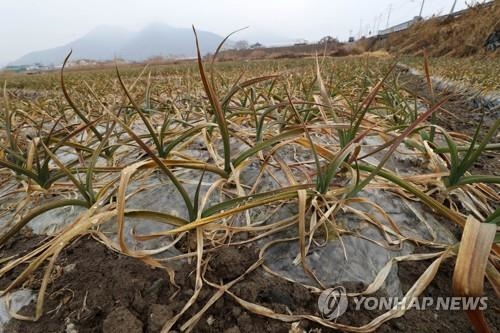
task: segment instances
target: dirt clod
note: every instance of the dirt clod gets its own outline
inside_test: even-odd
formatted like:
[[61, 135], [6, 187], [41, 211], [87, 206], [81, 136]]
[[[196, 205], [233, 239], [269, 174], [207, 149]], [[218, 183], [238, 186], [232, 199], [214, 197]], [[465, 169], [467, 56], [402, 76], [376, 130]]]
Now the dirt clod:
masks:
[[121, 333], [125, 332], [132, 333], [143, 333], [143, 325], [141, 321], [130, 311], [125, 307], [118, 307], [113, 310], [106, 318], [103, 323], [103, 333]]
[[[211, 261], [212, 274], [222, 278], [224, 283], [226, 283], [238, 277], [244, 273], [247, 268], [257, 260], [257, 253], [251, 249], [244, 247], [237, 248], [237, 247], [232, 246], [230, 247], [222, 247]], [[246, 255], [242, 255], [243, 252]]]
[[225, 330], [224, 333], [239, 333], [241, 332], [239, 328], [236, 326], [230, 328]]
[[159, 332], [163, 326], [166, 320], [172, 318], [174, 314], [172, 309], [169, 306], [160, 304], [153, 304], [151, 307], [150, 314], [148, 322], [148, 332]]

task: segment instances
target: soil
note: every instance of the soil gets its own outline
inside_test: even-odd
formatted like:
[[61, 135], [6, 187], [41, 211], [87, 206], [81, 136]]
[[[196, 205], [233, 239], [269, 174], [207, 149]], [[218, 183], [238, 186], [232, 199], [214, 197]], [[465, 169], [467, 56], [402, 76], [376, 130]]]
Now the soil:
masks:
[[[181, 287], [180, 291], [170, 283], [165, 270], [152, 268], [139, 260], [113, 252], [88, 235], [77, 240], [65, 249], [58, 260], [53, 279], [47, 291], [43, 317], [37, 322], [12, 320], [4, 330], [9, 333], [42, 332], [159, 332], [164, 322], [180, 311], [194, 291], [194, 264], [183, 265], [176, 273], [175, 281]], [[259, 268], [232, 287], [231, 291], [245, 300], [263, 305], [281, 313], [318, 314], [317, 297], [301, 286], [270, 275]], [[292, 324], [252, 314], [241, 307], [227, 293], [203, 315], [193, 332], [289, 332]], [[430, 309], [423, 311], [410, 310], [404, 317], [389, 321], [380, 328], [379, 332], [472, 332], [472, 327], [462, 311], [439, 311]], [[223, 247], [210, 256], [205, 276], [207, 280], [216, 283], [225, 283], [239, 276], [257, 260], [257, 250], [253, 247]], [[451, 296], [451, 283], [453, 271], [453, 261], [449, 260], [442, 265], [438, 275], [422, 296]], [[36, 247], [44, 238], [38, 236], [20, 235], [9, 241], [0, 252], [1, 258], [17, 253], [24, 253]], [[428, 266], [430, 262], [401, 263], [399, 274], [406, 291]], [[359, 325], [367, 323], [381, 313], [370, 311], [355, 311], [351, 301], [348, 310], [338, 321], [346, 324]], [[494, 296], [494, 292], [487, 285], [488, 309], [484, 312], [492, 328], [500, 328], [500, 300]], [[216, 290], [205, 284], [197, 302], [181, 319], [179, 323], [185, 322], [201, 308]], [[299, 327], [307, 332], [334, 332], [330, 329], [302, 320]], [[41, 271], [25, 284], [26, 288], [39, 289]], [[1, 290], [20, 273], [19, 269], [0, 279]], [[20, 310], [25, 314], [34, 314], [34, 303]]]

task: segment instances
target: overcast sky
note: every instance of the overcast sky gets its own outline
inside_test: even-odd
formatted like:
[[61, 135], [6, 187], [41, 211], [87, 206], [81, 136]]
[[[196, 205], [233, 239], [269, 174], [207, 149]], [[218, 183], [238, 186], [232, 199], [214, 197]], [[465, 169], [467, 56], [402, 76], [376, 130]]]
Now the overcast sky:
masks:
[[[389, 7], [392, 6], [389, 25], [394, 25], [418, 15], [423, 0], [234, 0], [109, 0], [0, 0], [0, 66], [12, 61], [28, 52], [60, 46], [84, 35], [98, 25], [111, 25], [124, 27], [133, 30], [138, 30], [150, 22], [161, 22], [178, 27], [190, 27], [193, 23], [198, 29], [211, 31], [223, 35], [245, 26], [250, 26], [247, 35], [253, 32], [261, 35], [265, 33], [296, 39], [318, 40], [325, 35], [335, 36], [342, 40], [350, 35], [359, 36], [360, 28], [365, 35], [370, 31], [385, 28], [387, 24]], [[427, 0], [424, 5], [423, 16], [449, 12], [454, 0]], [[458, 0], [456, 10], [462, 9], [475, 0]]]

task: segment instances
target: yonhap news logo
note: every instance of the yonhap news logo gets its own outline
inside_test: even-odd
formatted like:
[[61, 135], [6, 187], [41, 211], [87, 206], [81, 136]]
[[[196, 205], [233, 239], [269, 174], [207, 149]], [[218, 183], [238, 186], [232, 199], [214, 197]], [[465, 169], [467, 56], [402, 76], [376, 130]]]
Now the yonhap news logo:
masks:
[[[479, 310], [485, 310], [488, 306], [488, 297], [457, 297], [453, 296], [447, 297], [415, 297], [411, 298], [405, 297], [392, 297], [356, 296], [351, 298], [354, 305], [353, 310], [358, 311], [362, 310], [369, 311], [388, 311], [392, 309], [413, 310], [419, 311], [428, 309], [442, 311]], [[327, 289], [320, 294], [318, 301], [318, 308], [323, 318], [330, 320], [336, 319], [346, 312], [349, 302], [345, 288], [341, 286], [336, 287]]]
[[346, 311], [348, 304], [347, 294], [345, 288], [341, 286], [337, 286], [337, 287], [324, 290], [320, 295], [318, 301], [318, 307], [322, 315], [325, 319], [332, 320], [337, 318], [342, 315]]

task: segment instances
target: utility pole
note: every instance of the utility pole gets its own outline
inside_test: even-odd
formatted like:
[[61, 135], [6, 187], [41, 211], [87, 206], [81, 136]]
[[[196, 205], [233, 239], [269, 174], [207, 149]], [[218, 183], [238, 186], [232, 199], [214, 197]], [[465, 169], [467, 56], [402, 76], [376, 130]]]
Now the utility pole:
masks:
[[425, 2], [425, 0], [422, 0], [422, 2], [420, 10], [419, 17], [422, 17], [423, 10]]
[[457, 1], [458, 0], [454, 0], [454, 2], [451, 9], [450, 14], [450, 15], [453, 14]]
[[392, 9], [392, 2], [389, 6], [388, 12], [387, 23], [386, 28], [389, 28], [390, 18], [391, 13]]

